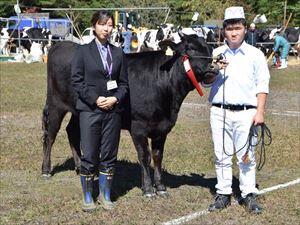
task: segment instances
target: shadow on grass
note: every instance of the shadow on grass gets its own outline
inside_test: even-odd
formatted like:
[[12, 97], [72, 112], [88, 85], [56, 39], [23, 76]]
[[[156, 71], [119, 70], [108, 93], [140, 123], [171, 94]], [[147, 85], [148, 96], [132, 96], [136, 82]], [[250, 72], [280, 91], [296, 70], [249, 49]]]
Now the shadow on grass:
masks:
[[[126, 195], [127, 192], [136, 187], [141, 188], [141, 170], [139, 164], [128, 161], [123, 160], [119, 160], [116, 165], [116, 173], [114, 177], [112, 195], [112, 199], [115, 200], [122, 196]], [[163, 181], [167, 188], [177, 188], [183, 185], [196, 186], [204, 188], [208, 188], [212, 195], [214, 195], [216, 190], [215, 187], [217, 180], [216, 178], [205, 178], [205, 174], [200, 174], [192, 173], [188, 175], [179, 175], [171, 174], [165, 171], [162, 171], [162, 177]], [[75, 169], [75, 166], [73, 158], [68, 158], [63, 164], [54, 166], [54, 167], [51, 173], [53, 175], [62, 172]], [[239, 186], [239, 182], [237, 178], [233, 176], [233, 191], [234, 195], [239, 196], [240, 194]], [[153, 170], [154, 169], [150, 168], [151, 175], [153, 179]], [[95, 182], [95, 188], [98, 189], [97, 182]]]
[[53, 168], [51, 172], [51, 176], [52, 176], [58, 173], [71, 170], [75, 170], [75, 163], [73, 158], [70, 158], [68, 159], [63, 163], [59, 165], [55, 165]]
[[[116, 171], [114, 182], [114, 186], [112, 194], [113, 194], [113, 199], [116, 199], [120, 197], [125, 195], [127, 192], [136, 187], [141, 188], [141, 171], [139, 163], [134, 163], [127, 161], [122, 160], [117, 162]], [[205, 174], [198, 174], [192, 173], [188, 175], [179, 175], [171, 174], [165, 171], [162, 171], [162, 179], [167, 188], [177, 188], [183, 185], [195, 186], [204, 188], [208, 188], [213, 196], [216, 192], [215, 186], [217, 182], [217, 178], [205, 178]], [[239, 182], [237, 178], [233, 176], [233, 191], [234, 195], [239, 196], [240, 194], [239, 186]], [[150, 169], [152, 179], [153, 177], [153, 169]]]

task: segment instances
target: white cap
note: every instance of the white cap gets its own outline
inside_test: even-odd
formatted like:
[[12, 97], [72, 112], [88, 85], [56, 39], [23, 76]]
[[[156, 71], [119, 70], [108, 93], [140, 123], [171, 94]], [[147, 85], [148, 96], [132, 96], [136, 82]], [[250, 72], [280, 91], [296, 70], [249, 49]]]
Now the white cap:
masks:
[[228, 7], [230, 8], [226, 8], [225, 11], [224, 21], [230, 19], [243, 19], [241, 18], [245, 19], [245, 17], [243, 7]]
[[128, 29], [132, 29], [132, 25], [130, 24], [128, 24], [127, 27]]
[[251, 23], [250, 26], [250, 27], [255, 28], [255, 23]]
[[272, 39], [276, 36], [274, 35], [280, 31], [281, 30], [276, 28], [272, 30], [269, 35], [269, 39], [273, 40]]

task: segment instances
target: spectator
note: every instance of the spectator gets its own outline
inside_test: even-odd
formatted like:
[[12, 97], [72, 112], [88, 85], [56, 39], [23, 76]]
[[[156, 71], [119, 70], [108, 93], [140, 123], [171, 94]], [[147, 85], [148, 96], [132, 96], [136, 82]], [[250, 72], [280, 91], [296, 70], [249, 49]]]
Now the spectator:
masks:
[[257, 40], [258, 36], [258, 33], [255, 27], [255, 24], [253, 23], [251, 23], [249, 28], [245, 36], [246, 36], [245, 39], [246, 43], [247, 43], [255, 47], [256, 47]]
[[130, 53], [131, 51], [131, 46], [132, 30], [132, 25], [130, 24], [127, 25], [127, 30], [123, 29], [122, 35], [124, 39], [124, 47], [123, 49], [124, 53]]
[[274, 40], [274, 45], [273, 49], [274, 53], [276, 53], [280, 52], [280, 67], [277, 68], [279, 69], [283, 69], [287, 68], [287, 58], [290, 48], [291, 47], [289, 43], [284, 37], [280, 35], [278, 31], [275, 30], [271, 32], [269, 37], [270, 37], [271, 40]]

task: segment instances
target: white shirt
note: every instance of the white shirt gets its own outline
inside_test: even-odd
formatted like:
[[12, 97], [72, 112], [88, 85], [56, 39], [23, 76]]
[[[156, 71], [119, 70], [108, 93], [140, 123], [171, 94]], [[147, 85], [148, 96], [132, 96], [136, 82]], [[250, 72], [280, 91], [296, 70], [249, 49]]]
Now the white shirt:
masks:
[[[266, 60], [264, 54], [258, 49], [244, 42], [239, 48], [233, 51], [226, 44], [213, 50], [213, 56], [216, 56], [222, 53], [225, 55], [226, 59], [229, 63], [225, 71], [221, 69], [216, 80], [212, 85], [210, 93], [209, 100], [212, 103], [230, 104], [239, 105], [250, 105], [257, 106], [257, 100], [256, 95], [259, 93], [269, 93], [269, 82], [270, 76]], [[223, 98], [223, 87], [225, 93]], [[223, 85], [225, 76], [225, 86]]]

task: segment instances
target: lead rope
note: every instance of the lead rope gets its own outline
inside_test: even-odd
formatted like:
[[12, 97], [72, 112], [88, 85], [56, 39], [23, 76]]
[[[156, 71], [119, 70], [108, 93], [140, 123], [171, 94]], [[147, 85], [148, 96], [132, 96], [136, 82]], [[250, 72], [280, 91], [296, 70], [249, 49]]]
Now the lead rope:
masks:
[[[266, 146], [269, 146], [272, 142], [272, 135], [270, 130], [265, 123], [263, 123], [259, 125], [254, 126], [256, 125], [253, 124], [251, 125], [248, 137], [246, 142], [243, 147], [236, 151], [232, 154], [228, 154], [225, 150], [224, 145], [224, 139], [223, 140], [223, 152], [228, 156], [232, 156], [240, 151], [248, 144], [247, 150], [246, 151], [242, 158], [243, 162], [245, 163], [249, 163], [249, 158], [248, 154], [251, 147], [256, 147], [260, 145], [259, 152], [259, 162], [257, 166], [258, 171], [260, 171], [263, 167], [265, 163], [266, 159]], [[253, 144], [253, 138], [256, 138], [257, 142]], [[224, 135], [223, 133], [223, 139]], [[224, 129], [223, 132], [224, 133]]]
[[[263, 167], [265, 163], [266, 159], [266, 149], [265, 147], [270, 145], [272, 142], [272, 135], [270, 130], [265, 123], [260, 124], [255, 126], [254, 124], [251, 125], [248, 137], [246, 142], [240, 149], [236, 150], [231, 154], [227, 153], [225, 149], [225, 125], [226, 111], [224, 107], [223, 110], [223, 130], [222, 135], [223, 141], [222, 146], [223, 144], [222, 160], [223, 158], [223, 153], [228, 156], [232, 156], [237, 153], [244, 149], [247, 144], [248, 144], [247, 150], [246, 151], [242, 158], [243, 162], [245, 163], [249, 163], [249, 156], [248, 154], [251, 147], [257, 147], [260, 143], [259, 162], [257, 166], [257, 170], [260, 171]], [[223, 77], [224, 81], [223, 86], [223, 104], [225, 104], [225, 77], [226, 69], [225, 67]], [[252, 143], [253, 139], [253, 138], [257, 138], [257, 142], [254, 144]], [[223, 167], [222, 169], [222, 176], [223, 174]], [[265, 140], [267, 136], [268, 140]]]
[[260, 145], [259, 162], [257, 166], [258, 171], [260, 171], [263, 167], [265, 163], [266, 159], [266, 150], [265, 146], [269, 146], [272, 142], [272, 135], [270, 130], [265, 123], [264, 123], [257, 126], [254, 126], [254, 124], [251, 126], [249, 135], [249, 137], [251, 133], [251, 139], [253, 136], [257, 138], [257, 142], [256, 144], [252, 144], [250, 140], [249, 145], [245, 154], [245, 155], [249, 153], [248, 152], [250, 148], [249, 146], [255, 147], [259, 145]]

